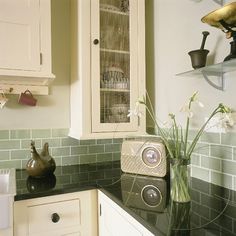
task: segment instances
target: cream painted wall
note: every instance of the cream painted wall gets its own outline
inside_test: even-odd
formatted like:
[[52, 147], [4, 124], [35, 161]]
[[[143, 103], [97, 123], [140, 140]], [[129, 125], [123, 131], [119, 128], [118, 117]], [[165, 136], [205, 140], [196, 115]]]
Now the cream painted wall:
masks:
[[[174, 76], [178, 73], [184, 72], [192, 69], [190, 59], [188, 52], [200, 48], [202, 37], [202, 31], [209, 31], [210, 33], [206, 42], [205, 48], [209, 50], [208, 64], [221, 62], [229, 53], [229, 43], [231, 40], [226, 39], [224, 34], [219, 30], [201, 22], [201, 18], [208, 13], [220, 7], [214, 0], [180, 0], [147, 0], [147, 27], [148, 36], [147, 41], [147, 45], [152, 44], [151, 38], [154, 37], [154, 55], [152, 55], [152, 50], [147, 50], [147, 60], [149, 69], [154, 70], [149, 72], [147, 78], [147, 87], [151, 90], [155, 88], [153, 92], [151, 92], [155, 105], [158, 118], [163, 121], [167, 121], [169, 113], [175, 113], [181, 124], [186, 118], [178, 112], [180, 108], [195, 91], [199, 91], [199, 98], [205, 105], [204, 109], [196, 108], [196, 112], [193, 126], [197, 126], [203, 122], [204, 117], [208, 116], [211, 110], [221, 102], [227, 104], [236, 110], [236, 101], [235, 97], [236, 83], [235, 73], [230, 73], [226, 75], [226, 91], [222, 92], [213, 88], [201, 77], [197, 78], [181, 77]], [[153, 13], [154, 25], [149, 25], [151, 19]], [[154, 66], [149, 66], [154, 56]], [[225, 1], [225, 3], [233, 1]], [[153, 73], [154, 79], [152, 78]]]
[[29, 107], [17, 104], [18, 96], [14, 95], [8, 96], [9, 101], [4, 109], [0, 110], [0, 129], [11, 129], [34, 128], [58, 128], [62, 127], [65, 128], [69, 127], [69, 94], [70, 72], [70, 37], [69, 39], [70, 31], [70, 24], [69, 26], [70, 18], [70, 0], [51, 0], [52, 24], [52, 62], [53, 72], [56, 76], [56, 78], [50, 87], [50, 96], [36, 96], [38, 102], [36, 107]]

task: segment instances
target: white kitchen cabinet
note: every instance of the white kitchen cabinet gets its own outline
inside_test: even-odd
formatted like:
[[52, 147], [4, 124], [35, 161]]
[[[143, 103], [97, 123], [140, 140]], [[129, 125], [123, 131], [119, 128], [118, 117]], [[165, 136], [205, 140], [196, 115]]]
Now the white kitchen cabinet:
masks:
[[97, 236], [97, 190], [91, 190], [74, 193], [64, 194], [52, 196], [19, 201], [16, 201], [14, 205], [14, 236], [38, 236], [42, 235], [47, 236]]
[[99, 191], [98, 194], [99, 217], [99, 236], [118, 236], [122, 235], [137, 236], [154, 236], [153, 234], [144, 227], [136, 220], [125, 211], [109, 198], [106, 195]]
[[141, 108], [143, 116], [140, 118], [132, 116], [127, 118], [129, 110], [134, 109], [136, 100], [145, 94], [145, 0], [71, 0], [71, 19], [72, 31], [71, 41], [72, 55], [71, 62], [72, 66], [71, 71], [71, 127], [69, 135], [75, 138], [109, 138], [124, 137], [125, 135], [140, 134], [145, 134], [145, 108]]
[[52, 73], [51, 68], [51, 13], [50, 0], [0, 0], [0, 81], [1, 89], [4, 89], [6, 93], [9, 88], [13, 88], [12, 93], [19, 93], [19, 87], [26, 88], [29, 86], [43, 86], [36, 88], [38, 91], [31, 91], [36, 94], [42, 94], [48, 92], [46, 87], [51, 80], [55, 77]]

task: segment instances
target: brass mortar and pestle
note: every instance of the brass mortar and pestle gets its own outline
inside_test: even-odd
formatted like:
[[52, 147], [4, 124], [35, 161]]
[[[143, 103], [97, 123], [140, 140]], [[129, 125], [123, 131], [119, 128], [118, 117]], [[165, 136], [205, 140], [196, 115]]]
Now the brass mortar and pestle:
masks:
[[207, 55], [209, 52], [209, 50], [204, 49], [205, 44], [207, 36], [209, 35], [209, 32], [207, 31], [202, 31], [203, 37], [200, 49], [191, 51], [188, 54], [190, 55], [192, 66], [195, 69], [197, 69], [205, 66], [206, 64]]
[[226, 34], [226, 38], [228, 39], [233, 38], [233, 41], [230, 42], [230, 53], [226, 58], [225, 56], [224, 61], [227, 61], [236, 58], [236, 2], [232, 2], [223, 6], [222, 8], [215, 10], [211, 12], [202, 18], [201, 21], [221, 30]]

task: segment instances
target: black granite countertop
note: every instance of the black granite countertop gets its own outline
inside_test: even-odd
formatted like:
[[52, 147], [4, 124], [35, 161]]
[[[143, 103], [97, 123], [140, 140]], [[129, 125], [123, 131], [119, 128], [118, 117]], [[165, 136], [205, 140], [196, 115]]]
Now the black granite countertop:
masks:
[[[169, 181], [168, 177], [163, 179], [159, 178], [141, 176], [122, 173], [119, 161], [109, 162], [57, 167], [54, 175], [41, 179], [29, 178], [25, 170], [16, 170], [17, 193], [15, 197], [16, 201], [21, 200], [72, 192], [98, 188], [109, 197], [140, 222], [155, 235], [181, 235], [202, 236], [206, 235], [227, 236], [236, 235], [236, 192], [193, 178], [191, 180], [191, 203], [175, 203], [171, 202], [169, 196], [170, 194]], [[151, 189], [155, 188], [158, 192], [157, 198], [153, 203], [153, 199], [148, 197], [145, 190]], [[155, 201], [159, 201], [157, 205]]]

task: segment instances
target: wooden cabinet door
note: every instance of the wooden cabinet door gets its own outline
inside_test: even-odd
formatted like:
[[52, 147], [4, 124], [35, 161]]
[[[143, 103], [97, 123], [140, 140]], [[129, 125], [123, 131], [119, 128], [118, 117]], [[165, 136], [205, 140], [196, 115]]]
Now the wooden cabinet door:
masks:
[[40, 0], [0, 0], [0, 68], [8, 70], [23, 70], [38, 71], [40, 68], [40, 5]]
[[139, 93], [139, 88], [140, 84], [139, 77], [138, 64], [141, 68], [138, 61], [139, 53], [144, 45], [139, 45], [139, 28], [143, 25], [139, 25], [138, 14], [138, 8], [141, 1], [133, 0], [129, 0], [129, 10], [122, 10], [119, 1], [113, 1], [113, 5], [104, 4], [103, 0], [92, 0], [91, 3], [91, 39], [92, 43], [91, 48], [91, 53], [92, 57], [91, 62], [92, 99], [92, 132], [138, 132], [139, 128], [138, 118], [133, 116], [129, 117], [129, 110], [134, 108], [135, 103], [139, 96], [144, 95]]
[[[71, 193], [39, 198], [17, 201], [14, 204], [14, 236], [85, 236], [97, 236], [97, 190], [89, 190], [76, 193]], [[56, 219], [53, 220], [53, 213], [58, 215]]]
[[99, 236], [119, 236], [123, 235], [134, 236], [152, 236], [154, 235], [147, 230], [138, 222], [126, 212], [110, 199], [103, 194], [104, 193], [99, 192], [99, 206], [100, 210], [99, 223]]

